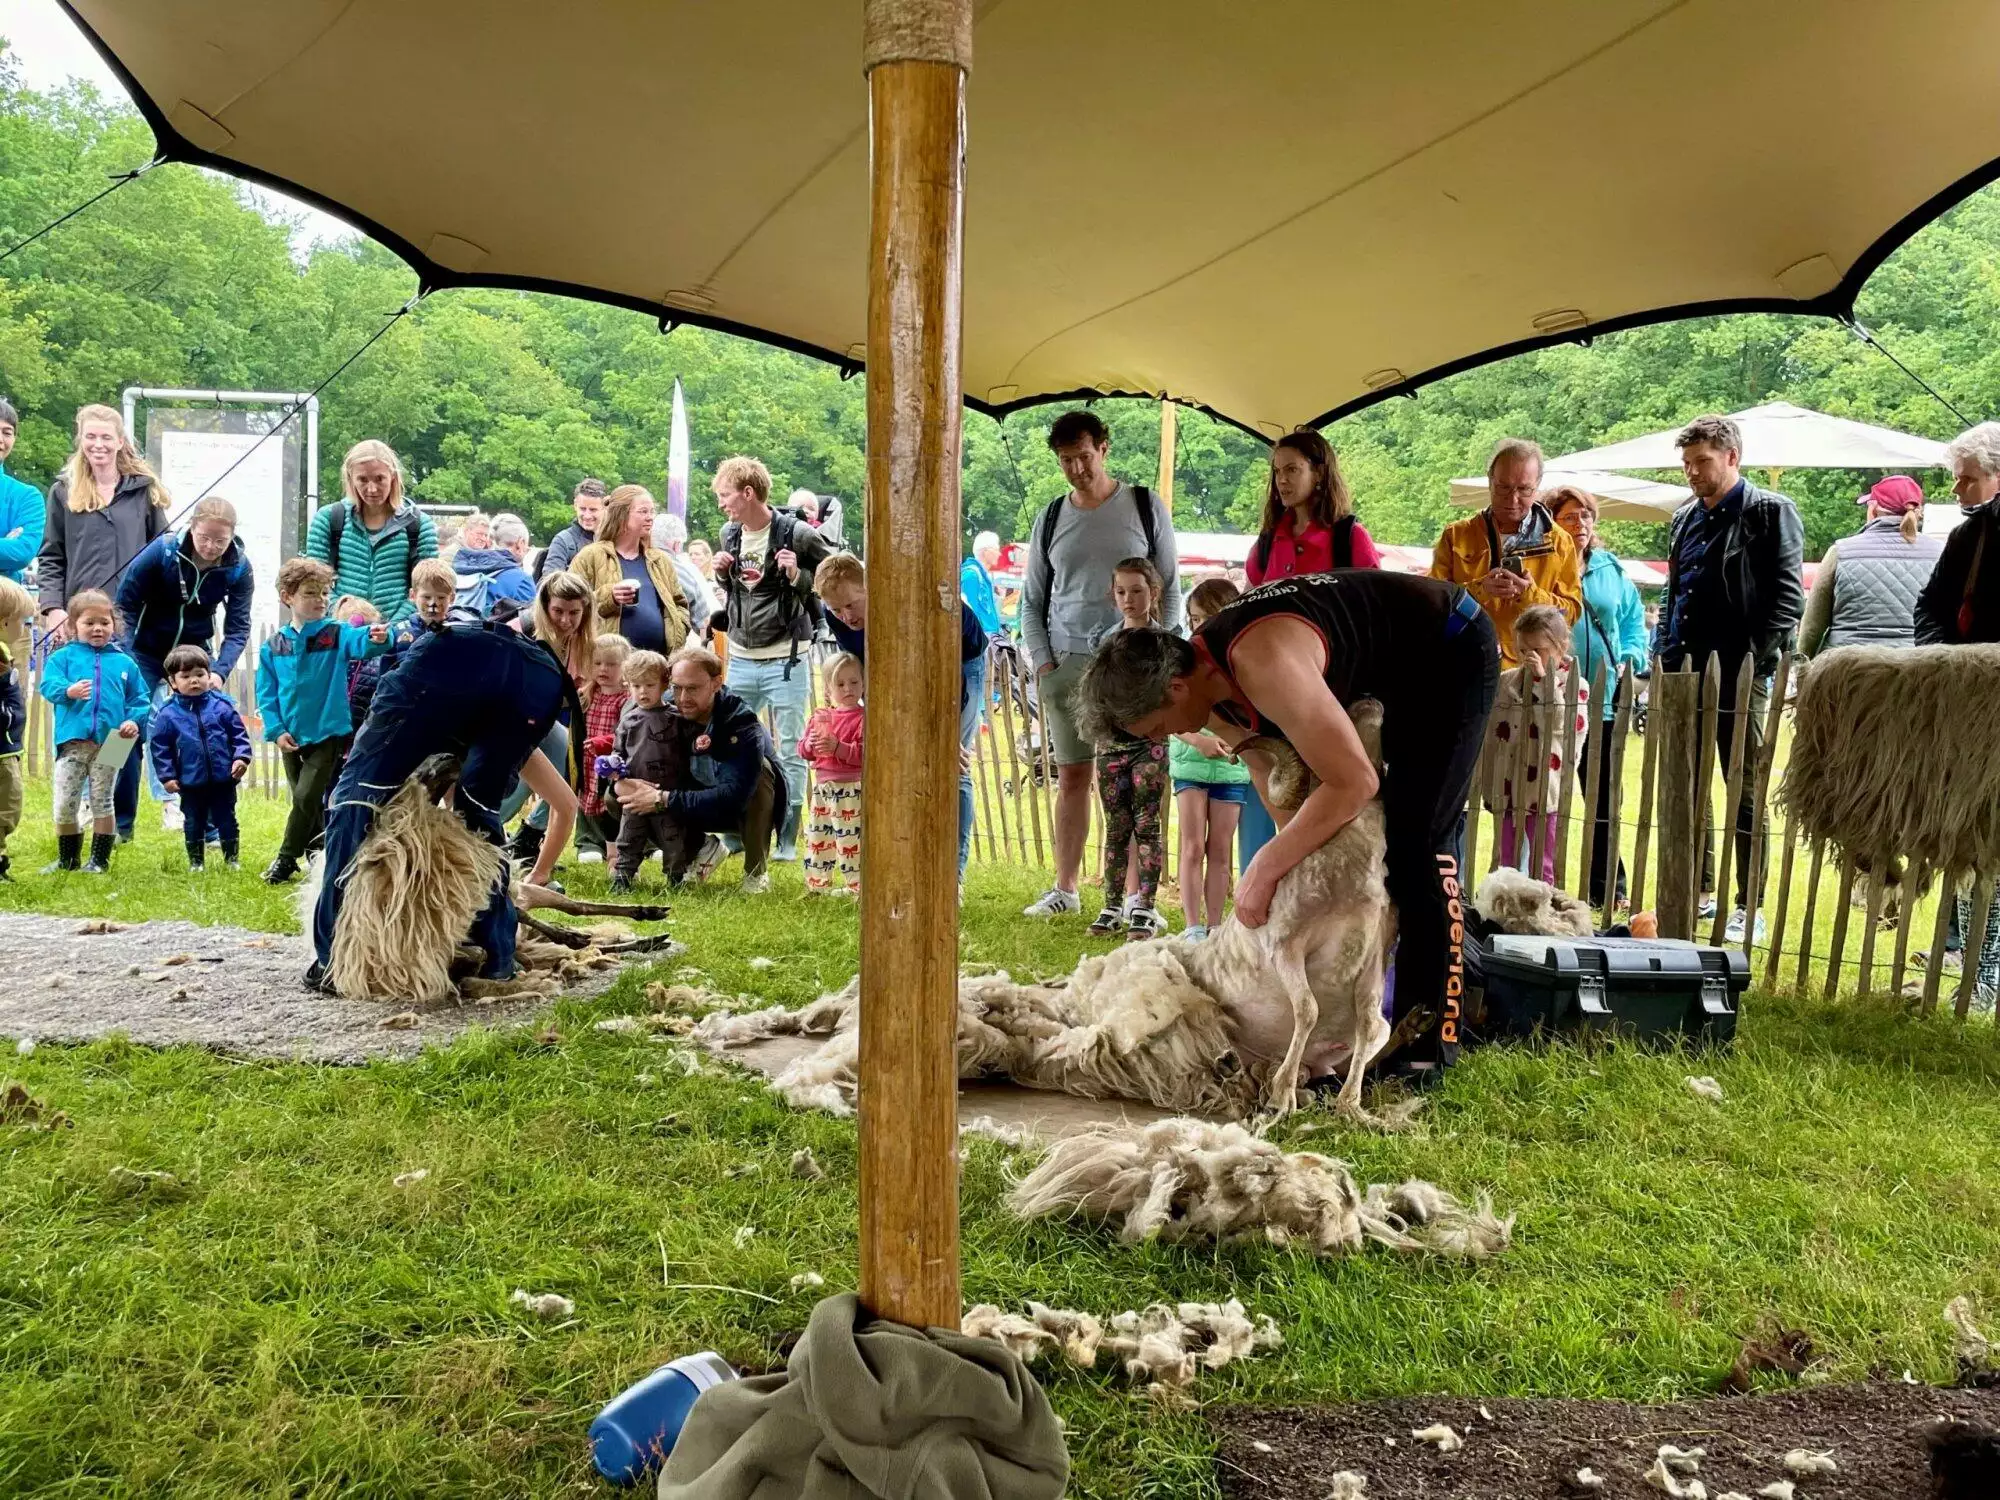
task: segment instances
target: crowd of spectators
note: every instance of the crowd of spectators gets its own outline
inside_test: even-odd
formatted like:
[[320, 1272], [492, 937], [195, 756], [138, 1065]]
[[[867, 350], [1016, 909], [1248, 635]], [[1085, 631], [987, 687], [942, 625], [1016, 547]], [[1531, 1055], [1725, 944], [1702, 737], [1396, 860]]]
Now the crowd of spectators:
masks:
[[[538, 640], [564, 669], [567, 702], [496, 813], [507, 824], [533, 803], [510, 845], [532, 879], [555, 880], [574, 825], [578, 856], [630, 886], [657, 852], [665, 879], [705, 878], [740, 849], [746, 889], [763, 889], [768, 861], [806, 859], [810, 891], [854, 890], [866, 721], [867, 579], [838, 498], [797, 489], [778, 502], [765, 464], [740, 454], [716, 465], [711, 516], [666, 514], [644, 486], [583, 479], [570, 495], [571, 519], [539, 549], [520, 515], [471, 512], [442, 523], [411, 500], [397, 453], [370, 439], [344, 456], [340, 499], [320, 509], [276, 582], [287, 618], [263, 646], [254, 716], [283, 753], [295, 811], [266, 878], [290, 880], [319, 833], [324, 798], [380, 683], [422, 633], [473, 620]], [[1761, 742], [1773, 669], [1786, 647], [2000, 641], [2000, 423], [1975, 426], [1950, 445], [1956, 493], [1967, 519], [1946, 541], [1921, 534], [1922, 486], [1894, 475], [1869, 488], [1863, 528], [1828, 551], [1809, 601], [1802, 583], [1802, 528], [1792, 500], [1743, 478], [1740, 434], [1726, 417], [1699, 417], [1679, 435], [1692, 500], [1674, 516], [1656, 622], [1598, 531], [1598, 500], [1575, 483], [1546, 484], [1540, 447], [1511, 437], [1492, 450], [1486, 507], [1444, 528], [1430, 566], [1490, 618], [1512, 691], [1573, 672], [1590, 704], [1576, 750], [1609, 776], [1612, 721], [1653, 663], [1721, 663], [1716, 746], [1726, 776], [1739, 713], [1752, 754]], [[1082, 911], [1079, 880], [1093, 794], [1109, 829], [1098, 932], [1156, 933], [1164, 800], [1174, 797], [1182, 834], [1182, 904], [1197, 932], [1222, 919], [1232, 855], [1244, 867], [1278, 826], [1229, 747], [1204, 731], [1157, 746], [1096, 743], [1080, 726], [1071, 691], [1102, 642], [1138, 625], [1180, 633], [1228, 608], [1242, 589], [1381, 562], [1330, 444], [1318, 431], [1292, 432], [1273, 443], [1263, 511], [1239, 579], [1207, 578], [1184, 597], [1172, 515], [1158, 495], [1118, 474], [1104, 422], [1079, 409], [1056, 419], [1047, 442], [1066, 489], [1027, 521], [1018, 578], [1004, 577], [999, 535], [977, 535], [961, 568], [959, 859], [962, 875], [974, 817], [969, 758], [991, 703], [992, 645], [1019, 650], [1030, 681], [1029, 732], [1054, 764], [1054, 883], [1023, 914], [1041, 919]], [[182, 518], [111, 407], [78, 411], [73, 454], [45, 497], [0, 469], [0, 579], [17, 585], [38, 558], [39, 623], [52, 644], [82, 647], [65, 665], [140, 684], [117, 718], [67, 708], [65, 837], [99, 829], [129, 839], [144, 765], [169, 827], [198, 805], [189, 862], [216, 840], [236, 859], [228, 791], [242, 757], [198, 754], [205, 726], [233, 746], [224, 683], [249, 645], [254, 573], [228, 500], [205, 498]], [[1752, 787], [1734, 812], [1733, 936], [1739, 936], [1754, 877]], [[1626, 877], [1602, 809], [1588, 856], [1591, 900], [1621, 899]], [[1523, 864], [1545, 792], [1507, 787], [1510, 856]], [[30, 647], [26, 609], [0, 620], [0, 687]], [[106, 739], [167, 726], [149, 754], [101, 755]], [[1019, 641], [1007, 641], [1002, 587], [1019, 587]], [[0, 401], [0, 462], [12, 447], [17, 414]], [[1581, 769], [1535, 762], [1544, 787]], [[0, 878], [10, 817], [0, 775]], [[1737, 702], [1738, 669], [1748, 661], [1750, 692]]]

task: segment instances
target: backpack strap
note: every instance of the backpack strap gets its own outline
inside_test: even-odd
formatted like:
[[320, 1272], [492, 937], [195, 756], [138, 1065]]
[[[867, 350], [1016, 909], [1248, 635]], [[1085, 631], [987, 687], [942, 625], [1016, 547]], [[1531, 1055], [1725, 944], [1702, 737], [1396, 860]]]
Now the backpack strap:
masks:
[[1259, 536], [1255, 545], [1255, 553], [1260, 577], [1268, 578], [1271, 554], [1275, 543], [1275, 529]]
[[1144, 486], [1133, 486], [1133, 494], [1145, 539], [1147, 558], [1157, 564], [1157, 544], [1156, 531], [1157, 523], [1153, 507], [1151, 490]]
[[340, 553], [341, 541], [346, 523], [349, 502], [342, 500], [330, 508], [327, 537], [330, 563], [337, 578], [340, 571]]
[[1350, 514], [1336, 519], [1331, 532], [1331, 567], [1338, 569], [1353, 568], [1353, 533], [1357, 518]]
[[1498, 569], [1502, 561], [1502, 544], [1489, 507], [1480, 512], [1488, 538], [1490, 556], [1489, 569]]
[[1062, 509], [1068, 498], [1064, 495], [1057, 498], [1045, 508], [1038, 527], [1038, 552], [1044, 575], [1043, 585], [1042, 624], [1045, 636], [1048, 627], [1050, 598], [1054, 586], [1055, 576], [1052, 557], [1052, 546]]

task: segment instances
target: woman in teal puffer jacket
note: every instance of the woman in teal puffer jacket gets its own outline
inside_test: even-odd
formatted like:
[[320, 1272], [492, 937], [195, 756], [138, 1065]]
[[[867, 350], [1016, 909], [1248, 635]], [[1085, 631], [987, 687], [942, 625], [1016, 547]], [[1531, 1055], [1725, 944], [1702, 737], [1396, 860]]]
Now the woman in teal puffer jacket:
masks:
[[[1596, 541], [1599, 504], [1595, 496], [1575, 485], [1558, 484], [1540, 497], [1558, 523], [1574, 539], [1580, 556], [1583, 609], [1573, 627], [1573, 652], [1583, 679], [1595, 695], [1600, 672], [1605, 686], [1600, 698], [1603, 720], [1614, 719], [1618, 700], [1614, 690], [1620, 668], [1630, 667], [1635, 674], [1646, 669], [1648, 650], [1644, 606], [1636, 587], [1625, 575], [1617, 556]], [[1600, 795], [1591, 842], [1589, 898], [1593, 906], [1603, 905], [1606, 871], [1615, 843], [1610, 817], [1611, 733], [1591, 735]], [[1616, 862], [1615, 897], [1624, 901], [1627, 883], [1622, 858]]]
[[304, 553], [331, 566], [336, 572], [335, 594], [368, 598], [391, 624], [415, 613], [409, 590], [415, 562], [438, 555], [435, 523], [404, 495], [404, 477], [399, 458], [386, 443], [371, 439], [353, 445], [342, 463], [343, 499], [316, 512], [309, 526]]

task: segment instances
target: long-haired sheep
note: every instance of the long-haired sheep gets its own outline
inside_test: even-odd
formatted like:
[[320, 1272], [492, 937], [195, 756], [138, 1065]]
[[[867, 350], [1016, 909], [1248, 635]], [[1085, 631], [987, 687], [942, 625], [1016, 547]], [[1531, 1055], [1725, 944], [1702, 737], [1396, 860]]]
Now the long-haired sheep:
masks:
[[[472, 951], [464, 946], [474, 918], [487, 904], [506, 867], [504, 852], [477, 835], [442, 801], [455, 781], [458, 762], [448, 755], [430, 758], [388, 801], [344, 874], [348, 889], [335, 928], [326, 981], [343, 998], [430, 1004], [461, 998], [553, 997], [562, 981], [617, 964], [610, 953], [670, 951], [671, 939], [615, 936], [555, 927], [531, 917], [528, 907], [550, 908], [581, 915], [623, 915], [640, 921], [666, 916], [665, 907], [580, 902], [541, 887], [522, 886], [517, 893], [521, 933], [515, 958], [524, 972], [511, 981], [470, 978]], [[310, 928], [324, 870], [317, 860], [298, 896], [302, 921]]]

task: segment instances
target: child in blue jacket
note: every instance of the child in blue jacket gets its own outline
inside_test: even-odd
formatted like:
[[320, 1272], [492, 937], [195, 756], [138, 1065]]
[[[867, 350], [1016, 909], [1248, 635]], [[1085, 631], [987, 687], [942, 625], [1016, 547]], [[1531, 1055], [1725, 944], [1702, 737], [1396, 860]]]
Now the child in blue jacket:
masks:
[[262, 879], [276, 885], [295, 877], [308, 847], [323, 829], [325, 799], [343, 763], [354, 728], [348, 697], [348, 665], [355, 660], [380, 655], [387, 649], [388, 630], [381, 622], [359, 627], [326, 618], [335, 573], [326, 563], [296, 555], [279, 569], [278, 592], [291, 622], [267, 640], [261, 651], [257, 688], [264, 737], [280, 746], [292, 804], [281, 846]]
[[237, 787], [251, 762], [251, 746], [243, 719], [228, 695], [211, 687], [211, 661], [205, 649], [184, 644], [167, 652], [162, 668], [174, 694], [154, 714], [148, 746], [165, 790], [180, 796], [186, 849], [191, 872], [205, 869], [205, 846], [211, 827], [217, 836], [226, 866], [239, 868], [239, 829], [236, 813]]
[[77, 870], [83, 844], [77, 816], [80, 800], [88, 799], [93, 820], [90, 860], [81, 867], [85, 873], [107, 873], [116, 839], [113, 796], [121, 764], [104, 764], [104, 746], [114, 738], [136, 742], [149, 713], [150, 695], [136, 663], [116, 645], [120, 631], [110, 596], [93, 589], [76, 592], [67, 603], [68, 627], [75, 639], [49, 656], [41, 681], [41, 693], [54, 707], [54, 739], [57, 757], [53, 780], [59, 858], [42, 873]]

